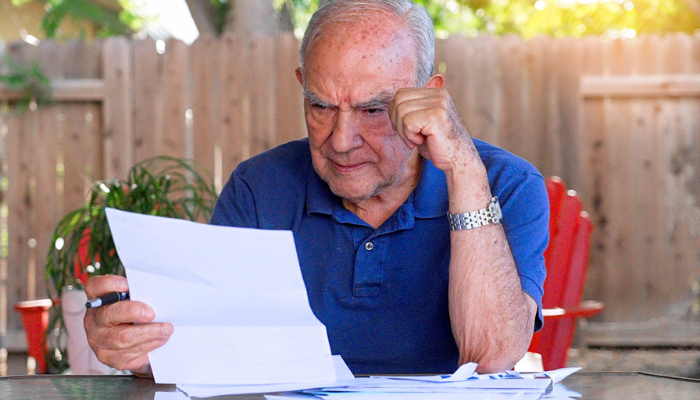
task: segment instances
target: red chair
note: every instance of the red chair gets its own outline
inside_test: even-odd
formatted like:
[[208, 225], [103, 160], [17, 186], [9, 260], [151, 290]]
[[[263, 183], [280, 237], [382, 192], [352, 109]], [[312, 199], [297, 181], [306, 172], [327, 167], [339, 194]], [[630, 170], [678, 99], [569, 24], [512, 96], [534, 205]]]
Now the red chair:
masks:
[[588, 214], [582, 210], [582, 203], [575, 191], [567, 190], [563, 181], [557, 177], [547, 178], [546, 184], [550, 203], [550, 243], [545, 252], [547, 275], [544, 285], [543, 307], [544, 321], [544, 328], [534, 335], [528, 351], [541, 354], [544, 370], [550, 370], [565, 367], [567, 359], [567, 353], [573, 340], [577, 318], [592, 316], [602, 311], [603, 303], [592, 301], [581, 302], [588, 264], [590, 241], [593, 225]]

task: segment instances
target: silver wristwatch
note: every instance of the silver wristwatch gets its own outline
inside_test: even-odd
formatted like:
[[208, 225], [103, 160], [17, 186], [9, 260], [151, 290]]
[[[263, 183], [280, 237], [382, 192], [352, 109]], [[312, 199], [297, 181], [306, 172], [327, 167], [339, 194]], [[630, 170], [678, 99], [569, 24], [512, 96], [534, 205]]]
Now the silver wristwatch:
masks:
[[497, 196], [494, 196], [486, 208], [467, 213], [457, 214], [448, 213], [447, 215], [450, 223], [450, 230], [468, 230], [490, 224], [499, 224], [502, 219], [502, 214], [499, 202]]

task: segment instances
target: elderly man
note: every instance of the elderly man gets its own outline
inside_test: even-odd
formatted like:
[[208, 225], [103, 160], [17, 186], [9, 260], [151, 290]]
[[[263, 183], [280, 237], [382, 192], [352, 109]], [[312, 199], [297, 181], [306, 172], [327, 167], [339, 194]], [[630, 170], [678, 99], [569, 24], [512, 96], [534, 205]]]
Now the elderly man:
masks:
[[[301, 67], [295, 72], [303, 90], [308, 139], [285, 144], [240, 164], [223, 190], [212, 218], [213, 224], [293, 231], [312, 310], [327, 327], [332, 352], [343, 356], [354, 373], [392, 373], [449, 372], [467, 361], [479, 362], [479, 372], [507, 370], [524, 355], [534, 331], [541, 327], [541, 302], [544, 273], [543, 253], [548, 239], [548, 204], [542, 176], [528, 163], [500, 149], [470, 138], [439, 75], [433, 75], [434, 39], [431, 19], [423, 8], [407, 0], [332, 0], [313, 16], [301, 47]], [[122, 302], [87, 312], [85, 323], [90, 343], [100, 360], [117, 368], [144, 371], [148, 364], [147, 353], [165, 343], [174, 328], [168, 323], [150, 323], [155, 315], [149, 306], [136, 302]], [[110, 276], [91, 279], [86, 288], [89, 297], [128, 289], [125, 278]]]

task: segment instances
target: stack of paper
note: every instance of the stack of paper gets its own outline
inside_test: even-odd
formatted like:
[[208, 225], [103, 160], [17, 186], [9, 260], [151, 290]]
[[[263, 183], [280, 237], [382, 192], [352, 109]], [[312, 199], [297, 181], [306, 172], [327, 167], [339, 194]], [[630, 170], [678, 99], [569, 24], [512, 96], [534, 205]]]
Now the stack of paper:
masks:
[[408, 400], [429, 398], [433, 400], [461, 400], [467, 398], [471, 400], [486, 399], [492, 400], [505, 399], [533, 400], [538, 399], [569, 399], [581, 395], [555, 384], [581, 368], [566, 368], [550, 372], [534, 374], [520, 374], [516, 372], [507, 372], [495, 374], [480, 375], [475, 372], [477, 364], [472, 363], [461, 366], [453, 375], [423, 376], [394, 376], [359, 378], [345, 386], [335, 386], [278, 395], [265, 395], [268, 400], [312, 399], [339, 400]]

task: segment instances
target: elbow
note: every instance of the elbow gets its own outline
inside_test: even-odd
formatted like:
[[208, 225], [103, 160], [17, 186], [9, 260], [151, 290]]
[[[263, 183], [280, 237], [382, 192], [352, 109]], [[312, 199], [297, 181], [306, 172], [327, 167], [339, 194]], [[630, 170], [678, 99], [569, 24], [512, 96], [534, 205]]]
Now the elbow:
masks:
[[522, 359], [525, 355], [527, 348], [521, 350], [522, 349], [495, 349], [492, 351], [485, 352], [483, 356], [476, 360], [474, 360], [478, 365], [477, 372], [481, 374], [495, 373], [512, 370], [516, 363]]
[[460, 365], [469, 362], [474, 362], [478, 364], [477, 371], [479, 374], [500, 372], [512, 370], [516, 363], [524, 357], [528, 349], [532, 334], [501, 340], [490, 340], [477, 347], [482, 350], [474, 353], [473, 349], [467, 350], [460, 349]]

